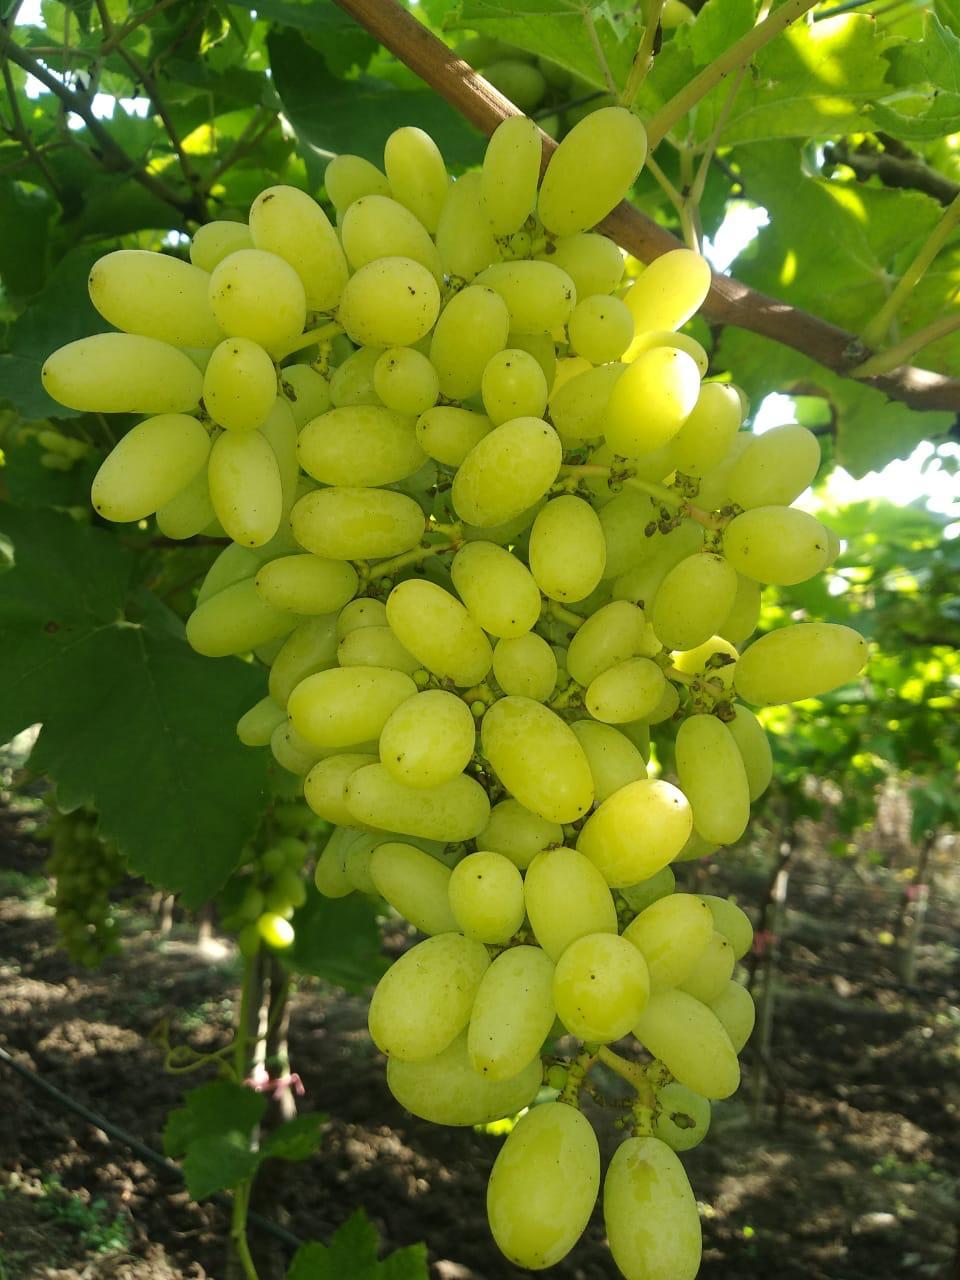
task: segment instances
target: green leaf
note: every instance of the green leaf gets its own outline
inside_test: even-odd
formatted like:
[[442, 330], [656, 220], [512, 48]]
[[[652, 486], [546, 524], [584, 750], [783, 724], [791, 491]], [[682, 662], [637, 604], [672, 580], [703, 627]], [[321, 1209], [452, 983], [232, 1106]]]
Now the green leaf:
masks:
[[0, 399], [9, 399], [26, 419], [78, 417], [80, 412], [60, 406], [47, 395], [40, 384], [40, 367], [49, 354], [66, 343], [104, 330], [108, 327], [89, 301], [86, 283], [90, 268], [102, 252], [99, 248], [81, 247], [68, 252], [49, 277], [44, 288], [11, 327], [8, 353], [0, 357]]
[[228, 1082], [217, 1082], [194, 1089], [185, 1095], [185, 1106], [170, 1113], [164, 1131], [164, 1150], [167, 1155], [184, 1157], [184, 1171], [191, 1198], [201, 1200], [219, 1191], [231, 1189], [252, 1176], [262, 1157], [250, 1148], [253, 1132], [267, 1109], [267, 1098], [248, 1087]]
[[0, 240], [0, 277], [7, 292], [17, 296], [27, 296], [39, 290], [46, 275], [49, 223], [57, 208], [46, 192], [37, 188], [29, 189], [22, 184], [9, 179], [1, 179], [0, 184], [0, 227], [4, 228]]
[[382, 954], [374, 904], [357, 894], [338, 899], [325, 898], [310, 886], [306, 902], [294, 915], [295, 942], [285, 956], [291, 967], [352, 991], [361, 992], [377, 981], [387, 966]]
[[287, 1280], [427, 1280], [426, 1248], [420, 1244], [397, 1250], [382, 1262], [378, 1261], [378, 1235], [361, 1209], [356, 1211], [337, 1231], [327, 1246], [314, 1242], [302, 1246], [298, 1251], [287, 1273]]
[[324, 1114], [312, 1113], [299, 1116], [283, 1124], [271, 1132], [263, 1143], [261, 1150], [263, 1158], [272, 1157], [294, 1162], [307, 1159], [319, 1149], [322, 1139], [321, 1130], [327, 1118]]
[[696, 21], [687, 28], [680, 28], [677, 38], [688, 40], [697, 67], [705, 67], [753, 27], [756, 16], [756, 6], [753, 0], [707, 0], [696, 16]]
[[42, 465], [41, 458], [45, 451], [34, 437], [20, 442], [6, 454], [2, 475], [9, 499], [14, 505], [24, 507], [87, 508], [92, 480], [102, 458], [101, 454], [77, 461], [69, 471], [50, 470]]
[[465, 0], [446, 25], [452, 28], [466, 28], [548, 58], [597, 87], [607, 88], [607, 82], [585, 21], [585, 15], [592, 16], [598, 43], [615, 84], [622, 88], [628, 76], [640, 36], [639, 19], [621, 11], [619, 23], [612, 22], [602, 6], [570, 0]]
[[927, 12], [923, 39], [899, 43], [887, 52], [891, 82], [899, 89], [895, 95], [874, 105], [873, 112], [879, 126], [909, 140], [927, 140], [937, 138], [960, 129], [960, 36], [939, 21], [935, 13]]
[[354, 67], [364, 69], [379, 46], [376, 41], [353, 19], [329, 0], [260, 0], [253, 7], [260, 18], [299, 30], [316, 41], [316, 47], [334, 75], [344, 75]]
[[[478, 161], [482, 150], [480, 136], [438, 96], [429, 90], [402, 90], [367, 75], [346, 81], [332, 77], [322, 57], [293, 31], [279, 31], [270, 35], [268, 45], [274, 82], [284, 105], [284, 112], [295, 131], [309, 171], [318, 183], [327, 160], [344, 149], [382, 165], [383, 147], [390, 129], [404, 125], [415, 125], [429, 131], [450, 164], [469, 164]], [[349, 121], [349, 129], [344, 131], [344, 121]]]
[[131, 589], [135, 556], [111, 534], [82, 526], [60, 513], [2, 507], [0, 527], [13, 543], [16, 566], [0, 580], [0, 631], [4, 636], [4, 661], [0, 673], [0, 739], [6, 741], [32, 723], [44, 723], [29, 763], [55, 780], [60, 804], [68, 810], [88, 802], [99, 811], [103, 834], [115, 840], [135, 871], [196, 904], [214, 892], [239, 862], [243, 845], [257, 825], [265, 799], [265, 754], [239, 745], [233, 728], [239, 716], [263, 694], [263, 677], [254, 667], [232, 659], [210, 661], [194, 653], [184, 641], [181, 622], [156, 598]]

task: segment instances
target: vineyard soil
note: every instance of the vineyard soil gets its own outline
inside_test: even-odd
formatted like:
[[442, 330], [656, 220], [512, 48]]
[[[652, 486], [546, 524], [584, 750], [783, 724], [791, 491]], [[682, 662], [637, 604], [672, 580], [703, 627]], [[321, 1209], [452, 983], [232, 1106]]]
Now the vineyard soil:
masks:
[[[807, 850], [792, 894], [786, 976], [772, 1042], [780, 1076], [758, 1131], [749, 1120], [757, 1067], [755, 1049], [745, 1055], [745, 1085], [738, 1099], [717, 1109], [711, 1141], [686, 1156], [704, 1210], [704, 1280], [868, 1280], [946, 1280], [956, 1275], [955, 1175], [960, 1166], [959, 1066], [948, 1008], [960, 999], [960, 951], [942, 942], [922, 956], [914, 999], [882, 985], [893, 978], [889, 951], [875, 941], [885, 913], [868, 894], [858, 900], [818, 887], [834, 870]], [[160, 939], [144, 898], [140, 914], [125, 917], [125, 952], [88, 976], [77, 973], [57, 947], [53, 917], [43, 903], [42, 850], [18, 833], [12, 814], [0, 821], [4, 874], [0, 889], [0, 1025], [6, 1049], [66, 1093], [159, 1149], [164, 1114], [178, 1102], [183, 1081], [165, 1074], [152, 1029], [169, 1017], [171, 1034], [199, 1049], [218, 1047], [227, 1037], [231, 1011], [225, 997], [236, 971], [229, 951], [197, 948], [195, 928]], [[294, 1001], [291, 1054], [305, 1085], [307, 1106], [332, 1115], [323, 1149], [313, 1160], [284, 1174], [285, 1227], [302, 1236], [324, 1239], [360, 1204], [392, 1247], [426, 1238], [437, 1280], [517, 1280], [524, 1274], [498, 1256], [482, 1213], [485, 1180], [501, 1138], [432, 1126], [404, 1115], [386, 1090], [381, 1062], [365, 1033], [366, 1000], [313, 986]], [[178, 1183], [0, 1067], [0, 1275], [9, 1280], [222, 1280], [226, 1213], [216, 1206], [191, 1204]], [[612, 1272], [596, 1216], [579, 1251], [550, 1272], [560, 1280], [599, 1280]], [[738, 892], [747, 908], [759, 901], [760, 884], [723, 867], [699, 888]], [[606, 1157], [614, 1147], [612, 1111], [599, 1117]], [[874, 975], [873, 985], [809, 968], [812, 961], [846, 973]]]

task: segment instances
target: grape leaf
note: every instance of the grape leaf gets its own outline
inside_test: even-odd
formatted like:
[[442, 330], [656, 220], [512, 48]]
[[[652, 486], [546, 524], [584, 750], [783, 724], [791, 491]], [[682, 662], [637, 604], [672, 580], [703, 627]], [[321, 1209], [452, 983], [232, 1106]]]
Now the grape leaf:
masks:
[[378, 1258], [378, 1234], [361, 1209], [357, 1210], [336, 1232], [327, 1246], [314, 1241], [299, 1248], [287, 1273], [286, 1280], [428, 1280], [426, 1246], [419, 1244], [397, 1250], [381, 1262]]
[[4, 636], [4, 663], [0, 673], [0, 739], [6, 741], [32, 723], [44, 723], [29, 764], [54, 778], [60, 804], [69, 810], [87, 802], [98, 810], [103, 834], [114, 839], [134, 870], [195, 904], [212, 894], [240, 861], [242, 846], [256, 828], [265, 800], [265, 757], [238, 744], [233, 727], [240, 715], [262, 695], [263, 677], [254, 667], [232, 659], [206, 661], [187, 646], [180, 621], [155, 597], [131, 587], [135, 555], [104, 531], [84, 527], [59, 512], [0, 507], [0, 527], [13, 543], [15, 566], [0, 579], [0, 629]]
[[21, 441], [6, 456], [3, 474], [9, 499], [16, 506], [28, 507], [87, 508], [91, 483], [102, 458], [102, 454], [78, 460], [68, 471], [47, 469], [40, 463], [44, 450], [34, 436]]
[[[309, 171], [318, 183], [328, 160], [344, 148], [382, 165], [384, 143], [392, 126], [415, 125], [425, 129], [434, 138], [448, 163], [465, 164], [476, 162], [481, 153], [481, 139], [450, 106], [431, 91], [398, 89], [383, 80], [365, 76], [343, 81], [331, 75], [322, 56], [292, 30], [273, 32], [267, 40], [274, 82], [284, 105], [284, 112], [294, 130]], [[342, 121], [349, 118], [350, 130], [345, 134]]]
[[0, 183], [0, 223], [4, 230], [0, 240], [0, 273], [7, 291], [15, 295], [26, 296], [36, 292], [42, 285], [47, 265], [47, 246], [49, 225], [56, 208], [47, 193], [37, 188], [31, 189], [9, 179], [2, 179]]
[[380, 937], [374, 904], [358, 894], [334, 900], [324, 897], [310, 886], [306, 902], [294, 915], [295, 942], [284, 957], [293, 969], [315, 976], [353, 992], [361, 993], [380, 978], [385, 970], [386, 962], [381, 953]]
[[756, 11], [754, 0], [707, 0], [696, 16], [695, 22], [679, 29], [675, 38], [689, 43], [697, 68], [704, 67], [754, 26]]
[[923, 39], [896, 44], [886, 54], [890, 69], [889, 78], [899, 91], [887, 101], [874, 103], [873, 114], [880, 127], [912, 141], [934, 139], [960, 129], [960, 37], [939, 21], [935, 13], [927, 12]]
[[378, 47], [377, 42], [353, 19], [329, 0], [259, 0], [253, 7], [259, 17], [287, 27], [295, 28], [317, 41], [317, 47], [331, 71], [336, 75], [343, 75], [354, 67], [365, 68]]

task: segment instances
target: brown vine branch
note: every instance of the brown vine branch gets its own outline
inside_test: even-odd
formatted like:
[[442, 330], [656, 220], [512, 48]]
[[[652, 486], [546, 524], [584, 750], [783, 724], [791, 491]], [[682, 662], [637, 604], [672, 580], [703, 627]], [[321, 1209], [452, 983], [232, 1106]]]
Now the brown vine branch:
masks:
[[853, 147], [845, 139], [825, 145], [824, 152], [826, 164], [841, 164], [851, 169], [861, 182], [876, 177], [886, 188], [914, 190], [929, 195], [943, 205], [949, 205], [960, 193], [960, 185], [917, 158], [904, 157], [873, 149], [866, 143]]
[[[517, 108], [394, 0], [336, 0], [337, 4], [482, 132], [489, 135], [503, 119], [520, 113]], [[716, 273], [703, 310], [709, 321], [739, 327], [790, 347], [845, 378], [871, 354], [855, 335], [790, 304], [765, 295], [736, 280]], [[916, 409], [960, 411], [960, 381], [923, 369], [904, 367], [862, 381]], [[624, 201], [599, 226], [640, 261], [649, 262], [682, 244], [668, 231]], [[543, 134], [544, 165], [556, 144]]]

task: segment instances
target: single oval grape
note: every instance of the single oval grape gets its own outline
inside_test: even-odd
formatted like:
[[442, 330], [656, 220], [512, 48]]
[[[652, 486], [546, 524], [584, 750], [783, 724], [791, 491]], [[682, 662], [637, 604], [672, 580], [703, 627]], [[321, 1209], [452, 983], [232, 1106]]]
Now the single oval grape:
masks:
[[561, 823], [574, 821], [588, 810], [593, 799], [592, 777], [586, 757], [570, 727], [548, 708], [526, 697], [508, 696], [494, 703], [485, 714], [481, 726], [482, 747], [495, 773], [507, 790], [524, 805], [548, 820]]
[[737, 692], [745, 701], [758, 705], [774, 705], [819, 696], [842, 686], [855, 678], [865, 665], [868, 655], [868, 644], [858, 633], [843, 625], [824, 623], [799, 623], [768, 633], [753, 643], [740, 658], [736, 665], [734, 679]]
[[656, 1137], [632, 1137], [622, 1143], [611, 1160], [604, 1182], [603, 1207], [608, 1244], [615, 1263], [626, 1280], [695, 1280], [701, 1260], [701, 1232], [697, 1204], [683, 1167], [675, 1153]]
[[570, 130], [550, 159], [539, 194], [538, 213], [545, 227], [556, 235], [566, 236], [585, 231], [599, 222], [626, 196], [640, 172], [647, 153], [646, 131], [639, 118], [625, 108], [613, 106], [593, 111]]
[[626, 940], [614, 934], [602, 932], [579, 937], [567, 947], [557, 963], [553, 981], [553, 996], [557, 1014], [568, 1031], [586, 1042], [609, 1043], [626, 1035], [647, 1003], [649, 996], [649, 981], [646, 964], [641, 953]]
[[525, 913], [522, 876], [514, 863], [503, 855], [492, 851], [478, 851], [462, 859], [453, 870], [449, 886], [450, 904], [459, 929], [466, 935], [484, 943], [498, 944], [507, 943], [520, 927]]

